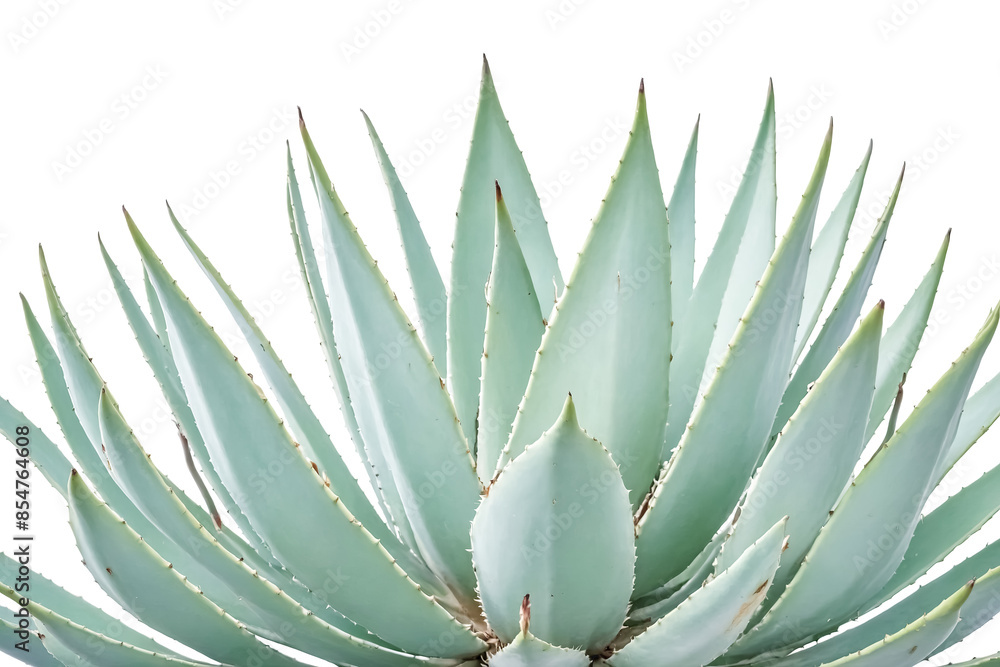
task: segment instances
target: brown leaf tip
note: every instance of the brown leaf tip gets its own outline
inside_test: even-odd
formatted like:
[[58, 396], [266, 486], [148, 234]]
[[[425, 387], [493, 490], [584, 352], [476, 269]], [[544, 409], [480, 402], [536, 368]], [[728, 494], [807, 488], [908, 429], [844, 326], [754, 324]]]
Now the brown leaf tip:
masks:
[[528, 633], [530, 624], [530, 594], [526, 594], [523, 598], [520, 611], [520, 627], [521, 633], [526, 635]]
[[302, 110], [300, 106], [297, 106], [298, 116], [299, 121], [300, 125], [304, 125], [304, 120]]
[[640, 81], [639, 90], [639, 94], [644, 94], [644, 78], [641, 78]]
[[502, 200], [502, 195], [501, 188], [500, 188], [498, 180], [495, 180], [495, 191], [496, 199], [498, 202]]
[[880, 299], [877, 305], [878, 308], [884, 310], [885, 306], [885, 301]]

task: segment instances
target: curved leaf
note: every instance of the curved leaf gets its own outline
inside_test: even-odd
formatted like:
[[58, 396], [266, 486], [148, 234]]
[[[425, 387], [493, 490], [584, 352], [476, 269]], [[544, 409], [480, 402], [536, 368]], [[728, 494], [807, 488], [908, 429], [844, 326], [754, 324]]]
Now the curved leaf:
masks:
[[412, 535], [404, 516], [394, 517], [388, 508], [383, 487], [370, 460], [361, 435], [355, 411], [350, 399], [349, 389], [334, 334], [329, 302], [309, 230], [307, 224], [298, 181], [293, 167], [290, 146], [287, 150], [287, 171], [288, 177], [287, 206], [291, 231], [300, 272], [328, 366], [334, 390], [338, 400], [345, 423], [360, 460], [364, 463], [365, 470], [383, 515], [398, 529], [404, 542], [413, 549]]
[[[774, 254], [724, 358], [679, 447], [658, 480], [638, 524], [635, 597], [642, 596], [683, 570], [711, 539], [736, 506], [770, 435], [770, 428], [788, 377], [817, 205], [829, 159], [832, 125], [821, 148], [819, 159], [792, 223]], [[755, 401], [747, 401], [747, 387], [756, 387]]]
[[450, 397], [429, 353], [403, 312], [382, 273], [364, 245], [335, 190], [302, 121], [300, 128], [307, 150], [322, 214], [333, 321], [347, 381], [367, 451], [376, 452], [385, 465], [377, 470], [384, 488], [391, 480], [399, 497], [399, 506], [388, 505], [394, 518], [401, 512], [411, 528], [418, 552], [431, 570], [469, 607], [474, 605], [475, 578], [470, 557], [468, 528], [482, 489], [469, 448]]
[[883, 667], [889, 665], [893, 667], [912, 667], [926, 658], [947, 638], [958, 624], [960, 610], [972, 591], [974, 585], [970, 583], [929, 613], [897, 633], [857, 653], [826, 664], [830, 667]]
[[[667, 209], [669, 228], [671, 271], [671, 300], [672, 318], [674, 322], [682, 322], [694, 287], [695, 242], [696, 238], [695, 211], [695, 178], [700, 121], [700, 115], [691, 136]], [[674, 337], [671, 343], [676, 344], [678, 338]]]
[[[673, 346], [675, 360], [670, 367], [670, 384], [673, 388], [665, 445], [662, 454], [664, 462], [681, 440], [704, 381], [711, 378], [718, 360], [710, 358], [709, 353], [722, 318], [723, 301], [733, 286], [729, 312], [739, 300], [734, 296], [736, 291], [750, 299], [751, 293], [746, 291], [760, 277], [763, 264], [755, 274], [749, 271], [740, 271], [740, 280], [749, 280], [749, 285], [739, 285], [733, 270], [739, 260], [742, 265], [752, 264], [743, 258], [762, 241], [773, 246], [776, 187], [775, 176], [775, 120], [773, 87], [769, 85], [764, 112], [747, 167], [711, 253], [699, 277], [683, 319], [675, 319], [677, 329]], [[753, 246], [744, 247], [743, 242], [748, 236], [748, 229], [754, 230], [749, 236], [750, 240], [760, 236]], [[736, 317], [740, 315], [747, 302], [743, 299]], [[734, 329], [729, 327], [725, 343]]]
[[830, 292], [842, 259], [852, 222], [854, 218], [871, 155], [872, 145], [871, 140], [864, 158], [831, 214], [813, 242], [803, 299], [802, 310], [793, 359], [799, 359], [819, 319], [825, 302]]
[[865, 609], [871, 609], [888, 600], [913, 583], [934, 565], [940, 562], [981, 528], [1000, 510], [1000, 466], [997, 466], [947, 500], [931, 512], [920, 518], [902, 561], [892, 577], [878, 593], [865, 605]]
[[487, 282], [494, 250], [495, 182], [502, 183], [506, 200], [525, 260], [531, 275], [543, 317], [551, 310], [553, 293], [557, 294], [563, 289], [563, 282], [538, 196], [500, 104], [489, 68], [484, 56], [481, 86], [469, 153], [457, 209], [448, 305], [448, 377], [458, 416], [469, 444], [474, 444], [476, 436], [476, 412], [479, 402], [481, 359], [487, 311], [483, 287]]
[[787, 519], [782, 519], [741, 555], [732, 566], [695, 592], [675, 609], [656, 622], [608, 660], [611, 667], [702, 667], [724, 653], [746, 628], [758, 606], [764, 599], [778, 565], [781, 554], [787, 544], [786, 529]]
[[967, 400], [955, 439], [946, 454], [939, 471], [939, 478], [943, 478], [954, 466], [958, 461], [979, 439], [992, 425], [1000, 415], [1000, 373], [988, 382]]
[[[22, 638], [14, 634], [21, 632], [20, 628], [0, 618], [0, 630], [8, 639], [0, 644], [0, 652], [9, 656], [15, 660], [33, 667], [64, 667], [65, 663], [55, 658], [39, 637], [37, 632], [33, 630], [29, 631], [29, 647], [27, 651], [16, 648], [14, 644]], [[17, 637], [12, 641], [10, 637]], [[43, 648], [38, 648], [40, 643]]]
[[[442, 658], [480, 652], [483, 644], [432, 600], [425, 596], [363, 526], [347, 510], [313, 470], [259, 390], [172, 279], [130, 218], [126, 219], [165, 312], [179, 372], [194, 413], [223, 482], [240, 501], [245, 514], [279, 560], [307, 587], [326, 594], [332, 607], [399, 648], [419, 653], [427, 638], [445, 635], [454, 639], [448, 647], [438, 646]], [[385, 604], [374, 608], [368, 601], [374, 596]]]
[[340, 456], [326, 431], [260, 328], [235, 294], [210, 261], [181, 226], [173, 212], [169, 211], [171, 220], [186, 246], [224, 301], [255, 356], [269, 385], [273, 390], [292, 431], [299, 437], [305, 453], [314, 458], [329, 478], [331, 491], [345, 503], [346, 507], [382, 544], [411, 576], [427, 585], [433, 578], [423, 564], [402, 544], [377, 513]]
[[1000, 308], [995, 309], [973, 342], [935, 384], [888, 443], [867, 465], [839, 502], [830, 519], [810, 549], [803, 564], [784, 593], [760, 623], [735, 647], [740, 657], [770, 648], [777, 642], [789, 644], [833, 628], [852, 617], [889, 580], [902, 559], [918, 520], [920, 511], [933, 489], [936, 467], [953, 440], [964, 402], [982, 357], [996, 329]]
[[536, 356], [527, 389], [500, 462], [501, 468], [540, 436], [560, 414], [562, 397], [571, 392], [583, 419], [582, 426], [611, 452], [620, 470], [634, 508], [638, 505], [648, 490], [659, 464], [667, 413], [670, 342], [670, 275], [668, 226], [650, 135], [644, 90], [640, 88], [635, 118], [624, 154], [551, 322]]
[[149, 627], [159, 631], [222, 663], [243, 664], [249, 656], [258, 656], [274, 667], [303, 665], [297, 661], [278, 653], [252, 635], [152, 550], [140, 537], [105, 504], [98, 500], [74, 470], [69, 482], [70, 523], [86, 565], [100, 585], [112, 598]]
[[367, 114], [362, 111], [392, 203], [418, 313], [417, 318], [423, 338], [441, 376], [447, 377], [447, 350], [446, 346], [447, 330], [447, 294], [439, 271], [408, 197], [384, 148]]
[[[122, 641], [146, 650], [167, 655], [176, 655], [173, 651], [118, 620], [82, 598], [75, 596], [46, 578], [36, 571], [32, 570], [30, 576], [30, 600], [103, 636], [116, 641]], [[19, 564], [5, 554], [0, 554], [0, 584], [14, 591]]]
[[[991, 605], [995, 607], [996, 595], [1000, 595], [1000, 553], [1000, 541], [988, 546], [906, 597], [863, 623], [813, 645], [774, 661], [762, 660], [768, 667], [814, 667], [865, 648], [917, 621], [929, 611], [939, 605], [967, 582], [978, 577], [975, 588], [963, 607], [966, 612], [976, 608], [981, 611]], [[960, 621], [960, 627], [975, 628], [984, 621], [976, 618], [976, 612], [967, 614], [979, 623], [975, 625]], [[997, 611], [994, 607], [993, 612], [982, 615], [988, 618]], [[786, 654], [792, 649], [786, 647], [782, 652]]]
[[847, 282], [830, 315], [794, 373], [786, 389], [772, 429], [772, 440], [785, 425], [806, 394], [810, 385], [819, 377], [851, 332], [860, 314], [879, 260], [902, 181], [902, 174], [865, 251]]
[[717, 565], [719, 571], [727, 569], [742, 552], [782, 516], [788, 515], [789, 549], [782, 555], [782, 563], [767, 597], [773, 601], [780, 595], [828, 518], [831, 510], [847, 485], [864, 445], [863, 435], [873, 391], [884, 306], [880, 302], [863, 321], [855, 334], [847, 341], [802, 402], [758, 472], [743, 503], [733, 534], [724, 546]]
[[482, 387], [478, 414], [477, 469], [483, 484], [489, 484], [508, 438], [531, 372], [532, 364], [539, 346], [545, 327], [529, 272], [520, 249], [507, 207], [497, 183], [497, 209], [496, 250], [487, 290], [487, 309], [486, 331], [482, 365]]
[[893, 323], [887, 329], [882, 339], [874, 396], [865, 437], [866, 442], [870, 441], [895, 399], [901, 378], [909, 370], [926, 327], [939, 283], [950, 240], [949, 230], [930, 268], [913, 294]]
[[509, 643], [518, 635], [520, 626], [518, 611], [524, 594], [532, 598], [532, 629], [540, 639], [560, 647], [583, 648], [592, 653], [602, 651], [622, 627], [631, 590], [635, 552], [631, 508], [626, 490], [610, 453], [579, 427], [572, 398], [568, 399], [557, 423], [500, 473], [481, 503], [472, 526], [472, 542], [482, 604], [491, 627], [501, 640]]

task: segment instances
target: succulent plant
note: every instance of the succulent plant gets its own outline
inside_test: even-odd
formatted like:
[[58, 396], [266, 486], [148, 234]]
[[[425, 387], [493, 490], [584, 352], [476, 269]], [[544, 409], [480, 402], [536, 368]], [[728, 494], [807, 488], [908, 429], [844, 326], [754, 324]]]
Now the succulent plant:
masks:
[[900, 188], [899, 182], [843, 292], [828, 306], [869, 163], [871, 145], [824, 226], [814, 230], [831, 148], [832, 123], [795, 215], [781, 240], [775, 243], [775, 110], [771, 89], [747, 169], [704, 268], [694, 280], [697, 124], [666, 207], [654, 156], [643, 88], [623, 156], [570, 278], [564, 283], [535, 190], [484, 63], [480, 99], [458, 208], [450, 286], [447, 290], [401, 183], [367, 115], [368, 126], [398, 222], [416, 306], [414, 328], [352, 223], [302, 121], [301, 132], [321, 217], [323, 257], [317, 252], [289, 151], [286, 196], [292, 243], [346, 429], [369, 476], [355, 480], [318, 417], [296, 384], [259, 326], [171, 211], [177, 231], [235, 319], [265, 377], [253, 379], [185, 295], [126, 211], [125, 218], [144, 268], [146, 311], [102, 244], [100, 249], [136, 339], [174, 415], [183, 452], [202, 499], [189, 496], [156, 467], [127, 423], [67, 314], [42, 255], [42, 273], [54, 335], [46, 334], [25, 299], [24, 314], [50, 401], [71, 457], [6, 400], [0, 400], [0, 430], [67, 500], [72, 530], [87, 567], [109, 596], [146, 627], [167, 635], [204, 657], [184, 656], [34, 573], [26, 590], [16, 555], [1, 557], [0, 587], [23, 613], [7, 628], [34, 649], [27, 654], [5, 639], [0, 648], [29, 665], [125, 665], [304, 665], [283, 645], [339, 666], [429, 665], [695, 667], [711, 664], [785, 667], [913, 665], [959, 642], [995, 613], [1000, 587], [1000, 543], [992, 544], [853, 628], [837, 630], [907, 589], [1000, 510], [997, 468], [926, 514], [920, 512], [946, 473], [1000, 415], [1000, 377], [968, 396], [1000, 314], [995, 308], [973, 341], [910, 413], [900, 418], [903, 384], [929, 318], [949, 239], [897, 319], [883, 331], [883, 302], [862, 313]]

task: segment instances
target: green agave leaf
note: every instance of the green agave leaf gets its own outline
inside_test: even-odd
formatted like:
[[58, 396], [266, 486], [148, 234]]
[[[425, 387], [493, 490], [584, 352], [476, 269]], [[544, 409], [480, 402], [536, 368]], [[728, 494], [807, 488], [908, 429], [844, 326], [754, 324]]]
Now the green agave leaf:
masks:
[[[694, 280], [695, 245], [696, 230], [695, 223], [695, 178], [700, 121], [700, 115], [691, 136], [667, 209], [669, 228], [671, 271], [671, 298], [672, 318], [674, 322], [682, 322], [693, 290]], [[674, 337], [671, 343], [676, 344], [678, 338]]]
[[874, 608], [888, 600], [913, 583], [934, 565], [940, 562], [981, 528], [1000, 510], [1000, 466], [997, 466], [947, 500], [934, 510], [920, 519], [902, 561], [890, 580], [864, 607], [868, 609]]
[[[100, 433], [96, 418], [97, 387], [103, 386], [104, 382], [83, 346], [80, 338], [56, 292], [41, 246], [39, 246], [39, 256], [45, 290], [55, 335], [55, 346], [64, 371], [64, 379], [76, 418], [98, 456], [99, 460], [103, 460], [100, 444]], [[71, 434], [65, 432], [68, 439]]]
[[448, 376], [457, 412], [468, 441], [474, 444], [476, 435], [476, 411], [479, 405], [480, 375], [486, 317], [484, 287], [489, 276], [494, 247], [494, 185], [498, 180], [503, 186], [506, 200], [525, 260], [529, 268], [541, 312], [546, 316], [552, 308], [553, 298], [562, 291], [563, 281], [537, 194], [500, 104], [489, 68], [484, 55], [482, 78], [470, 149], [457, 210], [448, 306]]
[[629, 623], [634, 624], [642, 622], [658, 620], [675, 608], [705, 583], [714, 572], [716, 559], [724, 543], [730, 534], [728, 530], [723, 530], [706, 547], [700, 555], [679, 575], [648, 595], [633, 602], [632, 609], [629, 613]]
[[946, 453], [939, 472], [939, 478], [942, 479], [991, 426], [1000, 415], [1000, 373], [988, 382], [967, 400], [955, 439]]
[[[995, 606], [995, 596], [1000, 595], [1000, 568], [995, 568], [1000, 561], [1000, 542], [995, 542], [865, 622], [797, 652], [774, 661], [763, 660], [754, 664], [765, 664], [769, 667], [817, 667], [822, 664], [859, 651], [914, 622], [939, 605], [967, 582], [978, 577], [975, 588], [964, 606], [962, 615], [972, 622], [959, 621], [968, 633], [996, 614], [996, 608], [989, 612], [989, 605]], [[783, 652], [788, 653], [792, 648], [786, 648]]]
[[13, 640], [9, 638], [15, 637], [14, 633], [19, 632], [19, 628], [4, 619], [0, 619], [0, 630], [7, 639], [0, 644], [0, 652], [32, 667], [64, 667], [64, 663], [55, 658], [47, 648], [38, 648], [43, 644], [36, 631], [29, 631], [30, 637], [29, 651], [22, 651], [13, 645], [20, 640], [20, 636]]
[[324, 428], [266, 337], [244, 306], [210, 261], [180, 224], [173, 212], [169, 211], [171, 221], [187, 247], [226, 304], [243, 335], [250, 345], [269, 385], [272, 389], [291, 429], [301, 441], [305, 454], [314, 458], [329, 478], [331, 491], [339, 497], [346, 507], [381, 543], [411, 576], [427, 586], [434, 577], [388, 527], [375, 510], [340, 456]]
[[529, 596], [525, 595], [521, 606], [520, 619], [520, 631], [516, 638], [499, 652], [489, 658], [489, 664], [493, 667], [586, 667], [592, 664], [590, 658], [581, 651], [554, 646], [535, 637], [530, 631], [530, 605]]
[[15, 447], [18, 437], [17, 428], [24, 426], [28, 427], [31, 441], [30, 458], [35, 467], [52, 486], [65, 498], [67, 494], [66, 484], [72, 465], [55, 444], [43, 431], [5, 399], [0, 396], [0, 433]]
[[772, 601], [780, 596], [846, 487], [864, 446], [863, 435], [873, 392], [884, 305], [880, 302], [862, 322], [857, 331], [839, 351], [789, 422], [756, 476], [744, 501], [733, 534], [723, 547], [717, 566], [718, 572], [727, 569], [741, 553], [781, 517], [787, 514], [790, 548], [782, 555], [782, 565], [774, 579], [768, 597]]
[[[637, 525], [637, 560], [635, 597], [642, 596], [683, 570], [711, 539], [735, 507], [766, 444], [788, 376], [817, 205], [829, 158], [832, 133], [832, 125], [821, 150], [817, 165], [790, 226], [768, 266], [726, 355], [674, 456], [658, 480]], [[756, 401], [746, 401], [746, 387], [756, 387]]]
[[347, 428], [360, 460], [365, 464], [365, 469], [383, 515], [398, 529], [404, 541], [410, 548], [414, 548], [411, 532], [404, 516], [394, 517], [386, 504], [385, 491], [370, 460], [362, 438], [353, 405], [350, 400], [349, 390], [335, 339], [329, 303], [306, 219], [299, 186], [292, 163], [290, 146], [287, 150], [288, 185], [287, 200], [289, 220], [300, 272], [314, 317], [333, 385]]
[[[62, 388], [64, 375], [56, 352], [39, 325], [26, 300], [21, 297], [29, 332], [42, 372], [43, 383], [47, 386], [52, 404], [72, 453], [78, 464], [112, 509], [126, 519], [158, 553], [173, 563], [215, 602], [228, 608], [234, 608], [243, 603], [211, 573], [166, 538], [134, 505], [118, 486], [109, 473], [103, 454], [99, 454], [81, 425], [69, 394]], [[67, 337], [75, 335], [75, 329], [64, 315], [65, 311], [57, 297], [46, 270], [46, 283], [53, 298], [50, 304], [58, 324], [57, 335], [63, 338], [64, 347], [71, 350], [68, 357], [81, 384], [81, 390], [85, 395], [92, 389], [99, 400], [104, 384], [88, 356], [81, 359], [77, 354], [83, 350], [78, 341], [75, 347]], [[48, 478], [57, 472], [65, 472], [67, 480], [72, 466], [53, 445], [38, 451], [38, 447], [33, 448], [32, 457], [36, 463], [49, 470]], [[178, 496], [189, 510], [205, 525], [212, 523], [207, 513], [178, 489]], [[57, 480], [52, 483], [66, 497], [66, 480]], [[103, 383], [90, 386], [95, 380]], [[101, 447], [99, 432], [97, 447]]]
[[86, 566], [108, 594], [143, 623], [222, 663], [245, 664], [251, 655], [276, 667], [298, 665], [303, 663], [278, 653], [248, 632], [227, 613], [208, 598], [146, 544], [144, 540], [92, 493], [79, 475], [74, 473], [69, 480], [70, 523]]
[[[152, 370], [170, 409], [190, 448], [197, 459], [215, 495], [219, 497], [228, 514], [237, 524], [252, 546], [252, 551], [265, 555], [273, 565], [277, 565], [267, 548], [253, 530], [250, 524], [231, 495], [222, 483], [210, 460], [207, 449], [189, 406], [174, 362], [162, 340], [147, 320], [126, 282], [99, 237], [100, 249], [124, 312], [145, 359]], [[218, 517], [210, 496], [203, 492], [206, 504], [213, 517]], [[157, 303], [154, 310], [163, 314], [154, 293], [151, 302]], [[195, 480], [200, 483], [200, 479], [196, 475]]]
[[[415, 658], [386, 650], [363, 629], [341, 617], [339, 623], [331, 624], [306, 611], [296, 600], [229, 552], [187, 512], [151, 461], [118, 411], [102, 397], [100, 408], [102, 433], [115, 476], [141, 509], [174, 541], [194, 555], [245, 601], [263, 621], [263, 626], [254, 626], [251, 618], [247, 624], [258, 634], [333, 662], [351, 664], [417, 665]], [[447, 661], [440, 661], [436, 664], [454, 664]]]
[[608, 660], [611, 667], [702, 667], [724, 653], [746, 628], [759, 604], [763, 601], [778, 566], [781, 553], [787, 545], [786, 519], [782, 519], [741, 555], [732, 565], [651, 626]]
[[299, 124], [315, 177], [316, 191], [323, 217], [332, 314], [350, 392], [366, 447], [379, 453], [386, 465], [376, 472], [394, 483], [401, 507], [389, 506], [394, 517], [401, 511], [412, 529], [418, 551], [431, 570], [450, 587], [468, 608], [474, 605], [475, 577], [469, 552], [469, 527], [482, 489], [469, 448], [450, 397], [425, 346], [406, 317], [344, 208], [303, 124]]
[[846, 189], [813, 243], [803, 300], [802, 314], [798, 331], [793, 359], [799, 359], [818, 321], [833, 284], [842, 259], [851, 226], [853, 221], [872, 152], [872, 142], [869, 142], [867, 152]]
[[1000, 611], [997, 602], [1000, 597], [1000, 566], [989, 571], [975, 582], [976, 587], [962, 608], [962, 616], [954, 630], [931, 654], [932, 657], [948, 649], [971, 635], [992, 620]]
[[407, 195], [368, 115], [362, 111], [390, 196], [395, 215], [418, 313], [417, 319], [424, 340], [442, 378], [447, 376], [447, 317], [447, 292], [428, 244]]
[[631, 506], [618, 469], [607, 450], [581, 430], [571, 396], [556, 424], [500, 473], [480, 505], [472, 526], [472, 542], [482, 604], [491, 627], [503, 642], [512, 642], [520, 630], [518, 610], [524, 594], [532, 597], [533, 632], [545, 642], [568, 648], [583, 648], [593, 653], [602, 651], [622, 627], [631, 590], [635, 555]]
[[844, 657], [831, 663], [827, 663], [828, 667], [912, 667], [925, 659], [949, 636], [958, 623], [960, 610], [974, 588], [971, 582], [925, 616], [911, 624], [899, 632], [855, 654]]
[[[83, 599], [68, 592], [33, 569], [30, 576], [30, 600], [68, 619], [72, 619], [96, 633], [113, 640], [126, 642], [136, 647], [166, 655], [178, 655], [173, 651], [164, 647], [154, 640], [135, 630]], [[0, 554], [0, 585], [9, 589], [16, 600], [19, 595], [14, 593], [19, 564], [6, 554]], [[7, 645], [6, 641], [0, 643]]]
[[899, 565], [919, 519], [919, 513], [934, 487], [936, 466], [954, 438], [962, 408], [985, 349], [992, 340], [1000, 310], [996, 308], [970, 346], [931, 389], [883, 449], [868, 464], [842, 498], [783, 595], [754, 629], [736, 646], [737, 655], [751, 655], [781, 642], [791, 644], [797, 639], [824, 632], [853, 617], [866, 602], [885, 585]]
[[487, 291], [487, 313], [485, 341], [482, 362], [482, 387], [478, 414], [477, 469], [483, 484], [489, 484], [509, 435], [528, 381], [545, 326], [528, 269], [519, 246], [509, 213], [497, 183], [497, 211], [496, 248]]
[[772, 443], [806, 394], [811, 384], [819, 377], [851, 332], [860, 314], [878, 264], [896, 201], [902, 182], [901, 174], [892, 195], [867, 247], [847, 283], [832, 312], [828, 318], [786, 387], [782, 402], [772, 428]]
[[[129, 217], [128, 224], [166, 314], [178, 369], [196, 418], [203, 431], [212, 460], [226, 486], [238, 498], [248, 519], [276, 556], [304, 584], [316, 592], [322, 591], [335, 609], [401, 649], [421, 653], [427, 637], [447, 636], [452, 639], [448, 647], [436, 646], [447, 657], [478, 653], [484, 645], [420, 590], [314, 472], [256, 386], [173, 280]], [[368, 601], [375, 595], [385, 604], [373, 608]]]
[[[738, 321], [728, 319], [734, 314], [738, 319], [751, 296], [745, 281], [752, 288], [763, 270], [767, 255], [759, 262], [760, 249], [773, 246], [776, 189], [775, 172], [775, 121], [773, 88], [769, 85], [764, 112], [747, 167], [717, 240], [694, 289], [684, 319], [674, 318], [677, 325], [673, 347], [675, 360], [670, 367], [670, 384], [673, 388], [665, 445], [661, 457], [665, 461], [680, 441], [705, 378], [710, 378], [718, 361], [708, 355], [717, 334], [722, 343], [727, 343]], [[725, 350], [716, 343], [716, 350]], [[737, 275], [737, 263], [741, 268]]]
[[668, 227], [649, 130], [644, 90], [640, 87], [635, 119], [624, 154], [577, 263], [536, 356], [527, 389], [499, 466], [516, 457], [558, 418], [562, 397], [571, 392], [583, 418], [583, 426], [609, 450], [619, 467], [633, 506], [638, 506], [650, 486], [659, 464], [667, 413], [670, 342], [670, 272]]
[[153, 325], [156, 334], [167, 353], [172, 358], [172, 354], [166, 328], [165, 317], [145, 267], [143, 267], [143, 283]]
[[959, 663], [949, 663], [949, 667], [993, 667], [1000, 664], [1000, 653], [999, 653], [992, 656], [983, 658], [976, 659]]
[[929, 270], [894, 322], [887, 329], [880, 347], [880, 355], [872, 407], [867, 426], [865, 440], [869, 442], [893, 403], [903, 374], [909, 370], [926, 327], [939, 283], [950, 240], [949, 230]]

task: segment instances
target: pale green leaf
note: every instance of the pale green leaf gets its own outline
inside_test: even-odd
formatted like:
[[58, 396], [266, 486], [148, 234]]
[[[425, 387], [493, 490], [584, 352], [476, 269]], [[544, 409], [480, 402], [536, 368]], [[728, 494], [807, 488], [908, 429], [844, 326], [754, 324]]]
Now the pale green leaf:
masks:
[[787, 543], [786, 520], [782, 519], [749, 548], [728, 568], [643, 632], [607, 661], [614, 667], [703, 667], [724, 653], [746, 628], [758, 606], [764, 599], [778, 567], [780, 556]]
[[440, 273], [409, 199], [387, 154], [367, 114], [362, 112], [390, 195], [417, 309], [417, 320], [424, 340], [442, 377], [446, 377], [447, 295]]
[[527, 390], [500, 462], [500, 468], [538, 438], [558, 417], [564, 396], [571, 392], [579, 409], [582, 426], [609, 450], [619, 467], [634, 508], [640, 505], [658, 469], [668, 406], [668, 385], [671, 330], [669, 240], [667, 221], [651, 140], [644, 91], [640, 89], [634, 123], [621, 161], [553, 317], [534, 362]]
[[[761, 248], [774, 243], [774, 207], [776, 194], [775, 171], [775, 121], [773, 87], [769, 86], [763, 116], [746, 169], [715, 244], [694, 289], [683, 319], [675, 319], [677, 329], [673, 346], [674, 360], [670, 367], [671, 401], [665, 447], [661, 455], [665, 461], [680, 441], [703, 386], [712, 376], [720, 360], [708, 357], [715, 336], [722, 338], [718, 325], [722, 322], [723, 302], [728, 293], [727, 318], [739, 308], [736, 317], [741, 315], [754, 286], [764, 268], [762, 264], [754, 275], [751, 270], [758, 262], [746, 259], [752, 253], [755, 260]], [[737, 284], [735, 267], [739, 261], [741, 268], [740, 279], [750, 284]], [[731, 324], [722, 343], [728, 343], [736, 323], [735, 319]], [[744, 239], [751, 241], [744, 247]]]
[[[819, 159], [794, 218], [770, 262], [724, 358], [677, 451], [659, 478], [638, 523], [636, 583], [635, 597], [641, 597], [684, 569], [713, 537], [736, 506], [768, 440], [772, 423], [788, 378], [818, 200], [829, 159], [832, 125], [820, 152]], [[747, 387], [754, 387], [754, 401], [747, 401]]]
[[278, 653], [246, 630], [147, 545], [143, 539], [93, 494], [78, 474], [72, 474], [69, 483], [70, 524], [86, 566], [101, 586], [112, 598], [145, 624], [222, 663], [245, 664], [248, 655], [257, 655], [273, 667], [298, 666], [302, 663]]
[[943, 478], [991, 426], [1000, 415], [1000, 373], [988, 382], [968, 399], [954, 440], [947, 452], [939, 470], [939, 478]]
[[887, 329], [882, 340], [872, 408], [866, 430], [865, 440], [869, 441], [884, 419], [897, 394], [898, 386], [903, 376], [909, 369], [915, 356], [928, 321], [941, 275], [950, 240], [949, 230], [930, 268], [913, 294], [893, 323]]
[[974, 585], [969, 583], [929, 613], [897, 633], [861, 651], [826, 664], [829, 667], [912, 667], [926, 658], [947, 638], [958, 624], [960, 612]]
[[901, 175], [876, 229], [829, 316], [823, 325], [817, 337], [794, 372], [782, 398], [782, 403], [772, 427], [772, 442], [801, 402], [812, 384], [820, 375], [850, 334], [860, 314], [878, 264], [896, 201], [902, 182]]
[[[129, 217], [129, 227], [165, 312], [178, 370], [219, 476], [234, 495], [244, 499], [242, 507], [251, 524], [281, 562], [307, 587], [326, 594], [332, 607], [399, 648], [419, 653], [428, 638], [446, 635], [453, 640], [448, 647], [437, 646], [442, 658], [478, 652], [483, 644], [429, 598], [425, 596], [363, 526], [347, 510], [313, 470], [260, 391], [172, 279]], [[384, 603], [374, 608], [369, 601], [374, 596]]]
[[458, 202], [448, 303], [448, 377], [458, 416], [467, 439], [474, 446], [476, 434], [476, 411], [479, 405], [480, 376], [486, 316], [484, 287], [488, 279], [494, 247], [495, 207], [495, 181], [501, 183], [523, 254], [531, 275], [541, 312], [547, 317], [555, 297], [562, 291], [563, 282], [537, 193], [499, 102], [491, 73], [484, 57], [479, 99], [468, 158]]
[[733, 534], [723, 547], [717, 566], [718, 571], [727, 569], [743, 551], [783, 516], [788, 516], [789, 549], [785, 552], [768, 596], [770, 602], [778, 598], [828, 518], [831, 510], [847, 485], [864, 446], [863, 435], [873, 391], [884, 307], [880, 302], [863, 321], [858, 329], [839, 351], [790, 420], [757, 474], [743, 503]]
[[[695, 243], [696, 237], [695, 214], [695, 178], [700, 120], [700, 115], [691, 136], [667, 209], [669, 228], [671, 271], [671, 300], [672, 318], [675, 323], [683, 320], [694, 286]], [[674, 338], [671, 343], [676, 344], [678, 339]]]
[[583, 648], [593, 653], [602, 651], [622, 627], [631, 590], [635, 555], [631, 504], [611, 454], [579, 427], [571, 397], [554, 426], [502, 471], [477, 511], [472, 527], [472, 541], [481, 601], [491, 627], [503, 641], [511, 642], [520, 631], [519, 609], [524, 594], [532, 597], [532, 632], [544, 641], [567, 648]]
[[872, 145], [870, 141], [867, 151], [860, 165], [825, 224], [817, 235], [813, 243], [810, 258], [810, 264], [804, 291], [802, 313], [796, 337], [796, 344], [793, 359], [799, 359], [820, 317], [822, 310], [833, 284], [842, 259], [852, 222], [854, 218], [871, 155]]
[[478, 414], [477, 469], [483, 484], [489, 484], [508, 438], [531, 372], [532, 367], [545, 327], [529, 272], [521, 251], [499, 184], [497, 184], [497, 211], [496, 248], [488, 286], [486, 331], [482, 364], [482, 387]]
[[303, 122], [300, 127], [314, 175], [314, 183], [323, 219], [331, 310], [344, 370], [363, 439], [384, 487], [391, 480], [399, 496], [399, 505], [388, 504], [394, 518], [401, 511], [411, 528], [418, 552], [434, 574], [446, 583], [464, 605], [474, 606], [475, 577], [469, 552], [469, 527], [482, 489], [469, 448], [450, 397], [428, 351], [400, 307], [385, 278], [362, 241], [334, 188]]
[[741, 657], [770, 647], [779, 641], [787, 644], [828, 630], [853, 617], [866, 602], [885, 585], [899, 565], [919, 519], [921, 509], [935, 486], [936, 467], [955, 436], [962, 408], [983, 355], [996, 329], [1000, 308], [995, 309], [970, 346], [942, 376], [880, 452], [873, 458], [845, 493], [784, 594], [763, 619], [735, 648]]

